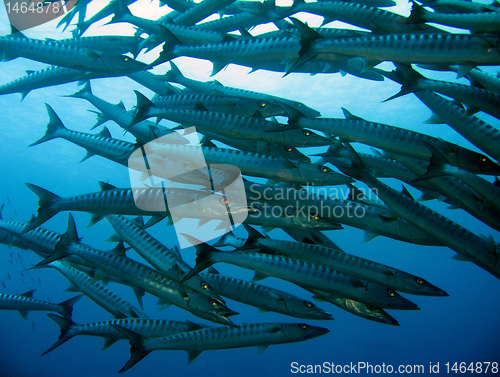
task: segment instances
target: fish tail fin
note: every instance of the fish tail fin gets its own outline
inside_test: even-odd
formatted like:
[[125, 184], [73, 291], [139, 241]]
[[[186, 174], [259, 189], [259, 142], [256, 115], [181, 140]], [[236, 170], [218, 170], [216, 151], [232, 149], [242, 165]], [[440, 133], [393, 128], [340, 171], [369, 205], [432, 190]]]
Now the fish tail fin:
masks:
[[181, 283], [189, 279], [205, 269], [211, 266], [214, 262], [211, 257], [213, 251], [218, 251], [214, 247], [186, 234], [180, 233], [195, 247], [197, 256], [196, 260], [196, 264], [194, 268], [181, 280]]
[[37, 264], [36, 266], [43, 266], [49, 263], [60, 259], [65, 257], [69, 255], [68, 251], [68, 247], [73, 243], [79, 243], [79, 239], [73, 217], [70, 213], [69, 215], [67, 231], [61, 236], [60, 241], [56, 245], [53, 253]]
[[71, 97], [83, 99], [86, 99], [86, 95], [92, 94], [90, 83], [90, 82], [88, 79], [85, 83], [84, 87], [80, 90], [79, 91], [69, 95], [65, 95], [64, 97]]
[[68, 319], [52, 314], [48, 314], [48, 317], [55, 321], [60, 327], [61, 333], [58, 340], [51, 347], [41, 354], [42, 356], [50, 352], [64, 343], [73, 337], [75, 335], [68, 335], [69, 330], [75, 326], [74, 322]]
[[67, 129], [62, 122], [51, 106], [45, 103], [49, 117], [49, 122], [47, 125], [47, 129], [45, 134], [43, 137], [32, 143], [28, 146], [34, 146], [56, 138], [61, 137], [61, 133], [68, 130]]
[[150, 353], [152, 351], [146, 351], [144, 348], [144, 338], [140, 335], [134, 332], [117, 325], [112, 324], [113, 328], [120, 332], [127, 337], [131, 346], [130, 352], [131, 356], [129, 360], [125, 365], [118, 373], [122, 373], [133, 367], [137, 363]]
[[126, 17], [128, 16], [132, 16], [132, 14], [129, 9], [128, 7], [123, 0], [119, 0], [115, 2], [117, 3], [113, 17], [107, 24], [126, 22]]
[[163, 49], [158, 58], [150, 66], [154, 66], [170, 60], [176, 56], [173, 52], [174, 47], [178, 45], [184, 45], [167, 27], [163, 25], [159, 25], [163, 35], [165, 42], [163, 46]]
[[396, 63], [397, 69], [400, 75], [402, 87], [398, 93], [388, 98], [383, 101], [384, 102], [397, 98], [416, 91], [420, 90], [418, 84], [418, 80], [425, 78], [421, 74], [416, 71], [408, 64]]
[[354, 178], [359, 180], [363, 180], [363, 177], [367, 174], [368, 170], [361, 158], [354, 149], [349, 143], [345, 142], [344, 145], [348, 150], [350, 154], [351, 158], [351, 164], [349, 168], [344, 165], [337, 165], [337, 168], [342, 172]]
[[61, 312], [60, 314], [67, 320], [71, 320], [72, 316], [73, 307], [76, 302], [81, 299], [84, 295], [83, 294], [74, 297], [70, 299], [64, 301], [59, 304], [60, 308], [61, 308]]
[[216, 247], [233, 246], [233, 244], [232, 240], [236, 237], [232, 231], [230, 231], [226, 233], [212, 246]]
[[26, 186], [38, 196], [39, 198], [38, 204], [39, 206], [37, 217], [33, 218], [30, 222], [21, 233], [25, 233], [39, 226], [56, 214], [58, 212], [51, 209], [50, 208], [54, 202], [61, 198], [60, 197], [47, 190], [40, 187], [32, 184], [26, 183]]
[[405, 19], [404, 19], [402, 23], [409, 24], [419, 24], [427, 22], [425, 18], [426, 11], [423, 6], [422, 6], [418, 4], [413, 0], [411, 0], [412, 8], [409, 16]]
[[430, 164], [427, 168], [427, 172], [424, 174], [412, 180], [412, 182], [416, 182], [427, 179], [441, 176], [446, 175], [445, 167], [449, 162], [441, 151], [434, 147], [430, 142], [424, 141], [426, 145], [431, 152]]
[[135, 113], [133, 118], [129, 126], [131, 126], [139, 122], [148, 118], [149, 116], [149, 112], [151, 108], [157, 108], [148, 98], [138, 91], [134, 89], [137, 99], [137, 104]]
[[258, 240], [264, 238], [270, 238], [266, 235], [264, 235], [252, 227], [246, 224], [242, 224], [247, 232], [248, 232], [248, 236], [246, 241], [243, 247], [238, 250], [244, 250], [253, 248], [258, 247]]

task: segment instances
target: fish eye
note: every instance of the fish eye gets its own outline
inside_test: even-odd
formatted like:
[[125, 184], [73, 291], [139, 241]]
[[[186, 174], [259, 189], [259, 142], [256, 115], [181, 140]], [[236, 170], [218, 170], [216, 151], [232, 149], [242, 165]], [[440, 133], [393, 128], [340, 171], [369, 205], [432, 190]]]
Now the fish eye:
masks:
[[227, 206], [231, 203], [230, 202], [228, 198], [227, 197], [223, 197], [220, 202], [221, 202], [222, 205]]
[[210, 290], [210, 287], [208, 283], [204, 282], [201, 284], [201, 288], [204, 290]]
[[305, 324], [300, 324], [300, 328], [303, 330], [305, 330], [309, 328], [309, 326]]
[[425, 280], [421, 278], [417, 278], [416, 280], [417, 284], [421, 285], [425, 284]]
[[308, 302], [305, 303], [305, 305], [307, 308], [311, 308], [315, 305], [313, 303], [308, 301]]
[[264, 101], [260, 101], [259, 103], [259, 107], [263, 108], [267, 106], [267, 103]]
[[310, 216], [313, 221], [317, 221], [321, 219], [321, 217], [317, 214], [313, 214]]
[[388, 292], [389, 296], [394, 297], [398, 294], [393, 290], [388, 290]]
[[366, 307], [370, 310], [371, 310], [375, 309], [375, 307], [371, 305], [366, 305]]
[[326, 173], [331, 171], [331, 169], [326, 166], [321, 166], [320, 169], [323, 173]]
[[122, 61], [127, 62], [131, 59], [127, 56], [123, 56], [121, 57]]
[[293, 151], [293, 147], [287, 146], [289, 147], [285, 147], [285, 151], [288, 152], [292, 152]]
[[486, 162], [487, 160], [487, 158], [483, 156], [481, 159], [482, 162]]
[[216, 302], [218, 301], [212, 300], [211, 299], [210, 304], [211, 306], [215, 308], [219, 306], [220, 305]]
[[307, 130], [303, 130], [302, 132], [304, 136], [309, 136], [313, 133], [311, 131]]

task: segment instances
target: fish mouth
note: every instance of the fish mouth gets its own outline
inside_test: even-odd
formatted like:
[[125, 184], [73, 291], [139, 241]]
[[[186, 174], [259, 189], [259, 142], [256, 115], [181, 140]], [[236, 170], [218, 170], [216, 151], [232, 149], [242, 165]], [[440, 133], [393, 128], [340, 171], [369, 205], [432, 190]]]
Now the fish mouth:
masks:
[[403, 297], [401, 297], [396, 301], [386, 306], [385, 309], [409, 310], [420, 310], [420, 309], [416, 304], [409, 300]]
[[215, 314], [214, 318], [216, 322], [225, 325], [232, 327], [238, 327], [227, 317], [231, 316], [240, 314], [239, 313], [231, 310], [228, 310], [223, 312]]

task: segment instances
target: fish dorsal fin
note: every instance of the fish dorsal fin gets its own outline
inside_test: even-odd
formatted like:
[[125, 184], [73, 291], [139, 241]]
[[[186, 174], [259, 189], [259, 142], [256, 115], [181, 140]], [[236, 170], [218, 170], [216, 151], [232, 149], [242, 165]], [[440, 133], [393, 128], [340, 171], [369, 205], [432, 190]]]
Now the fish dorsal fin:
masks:
[[116, 106], [124, 110], [126, 110], [125, 106], [123, 102], [124, 101], [120, 101]]
[[226, 62], [222, 62], [214, 61], [212, 62], [213, 66], [212, 73], [211, 72], [210, 77], [215, 75], [226, 67], [229, 64]]
[[112, 253], [118, 256], [125, 257], [126, 255], [126, 249], [125, 249], [123, 241], [120, 241], [115, 247], [115, 248], [111, 250]]
[[342, 107], [341, 108], [343, 113], [346, 119], [353, 120], [359, 120], [364, 121], [366, 120], [362, 118], [354, 115], [349, 111], [346, 109]]
[[103, 127], [103, 128], [97, 135], [101, 137], [107, 138], [111, 138], [111, 136], [110, 131], [106, 128], [108, 127]]
[[28, 291], [20, 295], [20, 296], [28, 298], [33, 298], [33, 294], [36, 289], [35, 289]]
[[187, 364], [189, 364], [197, 358], [202, 352], [201, 350], [187, 350], [188, 355], [188, 359]]
[[145, 227], [144, 226], [144, 221], [142, 216], [138, 216], [130, 221], [137, 226], [141, 228]]
[[268, 277], [269, 276], [265, 274], [260, 272], [256, 271], [253, 278], [251, 280], [252, 283], [255, 282], [262, 280]]
[[402, 185], [402, 189], [401, 193], [405, 196], [409, 198], [410, 198], [415, 201], [415, 200], [411, 194], [408, 190], [405, 185]]
[[101, 189], [101, 191], [113, 190], [117, 188], [116, 187], [108, 183], [101, 181], [98, 182], [98, 183]]

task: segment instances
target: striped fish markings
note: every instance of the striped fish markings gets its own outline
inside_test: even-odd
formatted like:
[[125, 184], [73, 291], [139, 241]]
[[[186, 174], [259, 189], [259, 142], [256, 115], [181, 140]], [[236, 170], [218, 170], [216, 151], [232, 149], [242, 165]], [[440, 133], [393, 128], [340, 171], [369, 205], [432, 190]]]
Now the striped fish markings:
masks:
[[438, 296], [447, 296], [447, 293], [420, 277], [408, 273], [398, 269], [340, 251], [317, 245], [270, 239], [261, 235], [255, 230], [250, 230], [249, 236], [246, 244], [244, 248], [260, 247], [275, 253], [297, 259], [330, 267], [336, 270], [351, 274], [363, 279], [369, 280], [399, 291], [411, 294], [419, 295]]
[[[256, 252], [247, 251], [231, 252], [218, 250], [205, 243], [199, 243], [194, 246], [197, 251], [196, 267], [183, 279], [186, 280], [215, 263], [223, 262], [254, 270], [256, 273], [254, 281], [269, 276], [277, 277], [297, 284], [301, 286], [329, 292], [338, 297], [348, 298], [378, 307], [406, 310], [418, 310], [418, 306], [406, 299], [393, 290], [370, 281], [362, 280], [352, 275], [341, 272], [328, 267], [292, 258]], [[190, 236], [183, 235], [193, 244], [199, 241]]]
[[189, 359], [188, 363], [192, 362], [202, 351], [233, 348], [257, 346], [263, 350], [270, 345], [302, 341], [320, 336], [329, 333], [328, 329], [301, 324], [259, 323], [261, 324], [244, 324], [235, 328], [225, 327], [218, 327], [198, 330], [156, 339], [145, 338], [133, 332], [117, 326], [114, 327], [128, 337], [131, 345], [131, 358], [120, 371], [120, 373], [129, 369], [154, 350], [187, 350]]
[[122, 332], [116, 330], [113, 325], [121, 327], [148, 338], [159, 338], [175, 334], [198, 330], [206, 326], [199, 325], [189, 321], [177, 321], [153, 319], [141, 318], [133, 318], [117, 319], [109, 321], [81, 324], [77, 324], [65, 318], [56, 315], [48, 314], [49, 318], [55, 321], [60, 327], [61, 334], [55, 344], [40, 355], [42, 356], [50, 352], [72, 338], [79, 335], [96, 336], [104, 338], [103, 351], [120, 339], [127, 339]]
[[99, 71], [125, 74], [140, 70], [148, 69], [148, 65], [130, 58], [129, 56], [105, 52], [99, 52], [86, 48], [75, 47], [52, 40], [40, 40], [28, 38], [15, 34], [13, 35], [0, 37], [0, 53], [5, 61], [19, 57], [22, 57], [48, 64], [87, 71]]
[[68, 230], [61, 238], [53, 254], [52, 254], [36, 266], [41, 266], [69, 255], [77, 255], [96, 265], [96, 268], [120, 279], [131, 285], [136, 286], [158, 297], [160, 305], [174, 305], [188, 311], [197, 316], [226, 325], [235, 326], [227, 317], [238, 314], [229, 309], [221, 302], [195, 291], [164, 275], [152, 269], [121, 254], [100, 251], [89, 247], [80, 243], [72, 215], [69, 216]]
[[498, 244], [491, 238], [481, 238], [454, 222], [417, 202], [412, 198], [400, 193], [379, 181], [371, 175], [353, 149], [349, 146], [352, 150], [353, 162], [352, 167], [339, 167], [341, 171], [351, 175], [367, 184], [371, 188], [377, 190], [377, 195], [388, 205], [411, 223], [425, 232], [435, 239], [458, 253], [460, 257], [471, 261], [500, 279], [500, 254], [498, 250]]
[[0, 310], [17, 310], [25, 320], [29, 311], [42, 311], [57, 312], [67, 319], [71, 319], [73, 308], [73, 306], [83, 295], [76, 296], [70, 299], [57, 304], [50, 303], [45, 301], [38, 300], [33, 298], [34, 289], [21, 295], [17, 295], [0, 293]]

